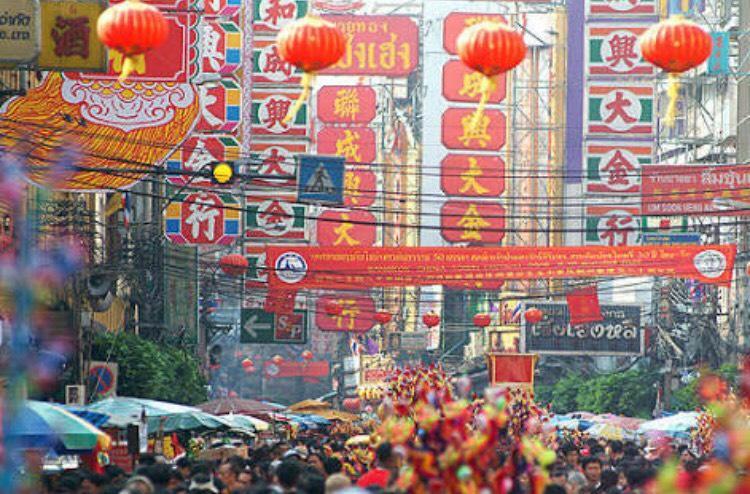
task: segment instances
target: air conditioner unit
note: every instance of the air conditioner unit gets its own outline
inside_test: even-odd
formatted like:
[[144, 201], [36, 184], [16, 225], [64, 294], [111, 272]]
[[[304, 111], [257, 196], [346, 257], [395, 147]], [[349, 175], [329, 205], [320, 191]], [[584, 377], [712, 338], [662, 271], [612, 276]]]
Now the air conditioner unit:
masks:
[[67, 385], [65, 389], [65, 401], [66, 405], [78, 405], [82, 406], [85, 405], [85, 399], [86, 387], [83, 385]]

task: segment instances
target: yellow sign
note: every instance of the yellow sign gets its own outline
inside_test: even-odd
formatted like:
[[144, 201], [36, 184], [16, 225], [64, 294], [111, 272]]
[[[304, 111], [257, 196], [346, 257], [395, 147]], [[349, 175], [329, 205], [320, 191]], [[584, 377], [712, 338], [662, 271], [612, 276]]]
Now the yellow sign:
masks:
[[40, 49], [39, 18], [39, 0], [0, 0], [0, 62], [8, 62], [12, 64], [21, 64], [33, 61]]
[[97, 39], [96, 22], [105, 5], [97, 0], [69, 0], [57, 1], [41, 0], [41, 52], [38, 59], [37, 68], [48, 70], [95, 71], [106, 71], [108, 63], [107, 48]]

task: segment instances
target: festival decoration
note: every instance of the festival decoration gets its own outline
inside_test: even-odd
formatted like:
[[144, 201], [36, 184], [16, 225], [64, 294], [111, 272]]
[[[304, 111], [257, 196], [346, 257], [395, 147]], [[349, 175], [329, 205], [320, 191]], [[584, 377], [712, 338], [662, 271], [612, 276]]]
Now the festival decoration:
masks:
[[440, 316], [433, 312], [429, 312], [424, 314], [422, 318], [423, 323], [429, 328], [435, 327], [435, 326], [439, 325], [440, 321]]
[[246, 358], [242, 360], [241, 365], [244, 368], [242, 369], [247, 369], [252, 367], [254, 366], [254, 362], [249, 358]]
[[712, 39], [710, 34], [697, 24], [680, 16], [673, 16], [651, 27], [640, 38], [640, 48], [644, 59], [669, 73], [669, 80], [668, 89], [669, 103], [665, 120], [669, 127], [673, 126], [677, 109], [677, 100], [679, 96], [679, 83], [678, 74], [699, 66], [710, 56], [712, 49]]
[[309, 362], [314, 358], [313, 353], [309, 350], [305, 350], [301, 353], [301, 357], [302, 357], [304, 361]]
[[486, 20], [464, 29], [458, 38], [457, 43], [458, 54], [463, 63], [472, 69], [484, 75], [481, 88], [481, 97], [476, 111], [473, 118], [473, 127], [479, 126], [484, 116], [484, 109], [491, 95], [496, 89], [495, 77], [499, 74], [511, 70], [524, 60], [526, 53], [526, 46], [522, 35], [502, 22]]
[[541, 321], [543, 317], [543, 313], [539, 308], [531, 308], [527, 309], [524, 313], [525, 320], [529, 323], [533, 324], [537, 324]]
[[324, 309], [327, 315], [332, 316], [337, 316], [342, 314], [343, 310], [343, 306], [334, 300], [330, 300], [325, 303]]
[[491, 315], [484, 313], [479, 313], [473, 316], [473, 321], [474, 325], [480, 328], [484, 328], [490, 325], [491, 321]]
[[375, 313], [374, 318], [377, 323], [382, 325], [386, 324], [391, 321], [392, 317], [392, 316], [389, 312], [385, 311], [379, 311]]
[[276, 40], [280, 57], [303, 71], [302, 83], [303, 91], [285, 118], [285, 122], [291, 122], [304, 102], [308, 100], [312, 86], [313, 79], [315, 73], [332, 65], [339, 61], [345, 52], [345, 39], [343, 33], [332, 23], [313, 16], [310, 15], [292, 22], [283, 27], [277, 36]]
[[280, 355], [276, 354], [278, 355], [276, 355], [272, 357], [271, 362], [277, 366], [282, 365], [280, 364], [284, 363], [284, 358]]
[[219, 261], [219, 266], [224, 273], [230, 276], [236, 276], [234, 277], [242, 276], [249, 266], [248, 260], [243, 255], [234, 253], [236, 254], [228, 254], [223, 256]]
[[161, 45], [166, 39], [169, 31], [167, 22], [161, 11], [156, 7], [149, 5], [138, 0], [128, 0], [121, 3], [111, 6], [102, 13], [97, 22], [97, 33], [99, 38], [106, 46], [119, 52], [125, 57], [120, 76], [121, 81], [125, 80], [134, 71], [138, 69], [145, 72], [145, 63], [143, 54]]

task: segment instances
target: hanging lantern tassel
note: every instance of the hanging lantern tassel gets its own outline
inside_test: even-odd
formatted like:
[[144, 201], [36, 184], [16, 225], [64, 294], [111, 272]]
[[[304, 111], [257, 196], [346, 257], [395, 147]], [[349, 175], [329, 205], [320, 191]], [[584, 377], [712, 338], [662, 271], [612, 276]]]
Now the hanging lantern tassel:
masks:
[[482, 83], [480, 89], [480, 94], [481, 96], [476, 110], [471, 123], [474, 130], [479, 132], [482, 122], [482, 118], [484, 115], [484, 110], [492, 93], [496, 90], [497, 86], [494, 76], [483, 76]]
[[302, 92], [288, 112], [283, 121], [284, 125], [292, 122], [303, 105], [309, 98], [315, 79], [315, 73], [309, 72], [304, 72], [302, 78], [301, 77]]
[[146, 64], [144, 54], [136, 54], [138, 55], [125, 56], [123, 61], [120, 75], [118, 79], [121, 83], [127, 80], [130, 75], [135, 72], [141, 74], [145, 74], [146, 70]]
[[679, 74], [675, 73], [669, 73], [668, 78], [667, 94], [669, 99], [665, 119], [665, 125], [668, 129], [674, 127], [677, 114], [677, 105], [679, 97], [680, 85]]

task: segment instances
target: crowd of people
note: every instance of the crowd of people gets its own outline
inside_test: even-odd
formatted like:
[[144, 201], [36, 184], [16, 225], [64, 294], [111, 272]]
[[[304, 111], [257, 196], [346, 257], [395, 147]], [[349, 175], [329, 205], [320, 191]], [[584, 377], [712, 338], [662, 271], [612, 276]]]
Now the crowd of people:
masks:
[[[149, 454], [141, 455], [132, 474], [128, 475], [118, 466], [107, 466], [103, 475], [76, 471], [44, 476], [45, 493], [78, 494], [308, 494], [387, 492], [399, 492], [395, 484], [404, 459], [399, 449], [386, 442], [373, 449], [367, 444], [345, 445], [343, 441], [326, 438], [312, 440], [294, 440], [251, 448], [247, 457], [233, 456], [214, 462], [191, 460], [185, 456], [170, 464], [162, 457]], [[633, 443], [617, 441], [604, 441], [590, 438], [574, 442], [562, 440], [557, 449], [557, 459], [548, 469], [548, 482], [543, 494], [635, 494], [646, 492], [646, 487], [654, 478], [662, 460], [650, 449], [645, 450]], [[701, 462], [684, 446], [671, 452], [679, 456], [681, 467], [687, 471], [697, 471]], [[508, 494], [532, 494], [532, 487], [520, 480], [513, 485]]]

